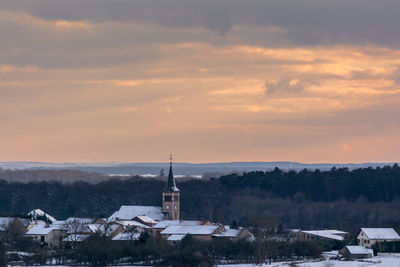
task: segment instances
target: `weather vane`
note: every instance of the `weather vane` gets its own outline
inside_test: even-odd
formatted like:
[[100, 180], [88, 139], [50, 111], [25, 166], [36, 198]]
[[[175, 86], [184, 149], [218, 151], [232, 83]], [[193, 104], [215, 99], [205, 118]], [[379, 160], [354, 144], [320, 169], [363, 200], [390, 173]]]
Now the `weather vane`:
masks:
[[173, 157], [171, 153], [169, 158], [170, 160], [170, 164], [172, 164]]

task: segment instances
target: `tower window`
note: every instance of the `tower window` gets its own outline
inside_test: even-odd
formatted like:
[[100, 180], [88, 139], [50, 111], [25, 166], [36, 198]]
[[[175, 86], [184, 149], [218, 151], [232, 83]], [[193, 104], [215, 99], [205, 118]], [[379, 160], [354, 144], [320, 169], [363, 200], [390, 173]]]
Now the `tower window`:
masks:
[[178, 196], [176, 194], [174, 197], [174, 201], [178, 201]]
[[166, 209], [169, 209], [169, 206], [167, 204]]
[[165, 195], [164, 197], [164, 201], [172, 201], [172, 196], [170, 195]]

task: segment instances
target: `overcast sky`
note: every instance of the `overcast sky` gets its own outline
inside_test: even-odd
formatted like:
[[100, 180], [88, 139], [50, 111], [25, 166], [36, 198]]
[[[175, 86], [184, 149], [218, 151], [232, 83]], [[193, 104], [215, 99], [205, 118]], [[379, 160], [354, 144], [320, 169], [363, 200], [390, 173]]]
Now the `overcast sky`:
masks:
[[399, 162], [400, 156], [400, 0], [263, 0], [257, 1], [245, 0], [142, 0], [0, 0], [0, 161], [92, 162], [97, 161], [167, 161], [170, 152], [179, 162], [266, 161], [337, 162]]

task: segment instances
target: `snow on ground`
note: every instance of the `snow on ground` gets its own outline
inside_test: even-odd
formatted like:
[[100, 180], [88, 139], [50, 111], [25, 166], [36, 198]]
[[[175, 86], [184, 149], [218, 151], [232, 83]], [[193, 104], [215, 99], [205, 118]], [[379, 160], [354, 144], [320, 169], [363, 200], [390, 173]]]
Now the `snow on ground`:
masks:
[[[400, 267], [400, 256], [383, 256], [381, 257], [375, 257], [370, 259], [366, 259], [363, 261], [344, 261], [332, 260], [318, 261], [296, 262], [296, 265], [291, 266], [304, 267], [370, 267], [368, 266], [375, 267]], [[276, 262], [269, 265], [265, 264], [261, 265], [252, 264], [248, 264], [218, 265], [220, 267], [242, 267], [259, 266], [282, 267], [291, 267], [288, 263], [281, 262], [283, 263]]]

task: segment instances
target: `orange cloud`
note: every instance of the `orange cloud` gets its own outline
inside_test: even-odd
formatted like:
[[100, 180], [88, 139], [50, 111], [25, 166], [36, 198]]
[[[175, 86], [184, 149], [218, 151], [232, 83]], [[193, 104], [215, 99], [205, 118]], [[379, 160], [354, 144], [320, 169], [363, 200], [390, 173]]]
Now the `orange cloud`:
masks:
[[[1, 56], [7, 59], [0, 67], [0, 97], [2, 131], [0, 135], [0, 160], [87, 161], [159, 161], [172, 150], [184, 161], [273, 160], [291, 160], [312, 162], [331, 161], [361, 161], [398, 160], [399, 140], [398, 120], [396, 115], [400, 113], [400, 86], [396, 75], [400, 64], [400, 50], [369, 46], [316, 46], [279, 48], [230, 42], [245, 31], [246, 26], [235, 26], [224, 36], [217, 36], [214, 32], [197, 28], [189, 29], [164, 26], [123, 22], [101, 22], [45, 20], [30, 15], [0, 10], [0, 20], [23, 26], [55, 42], [47, 50], [36, 44], [17, 42], [19, 47], [5, 48]], [[78, 37], [81, 42], [77, 47], [68, 47], [64, 43]], [[35, 61], [35, 55], [39, 58], [34, 64], [20, 64], [19, 60], [31, 58]], [[264, 30], [273, 34], [284, 34], [286, 30], [278, 28]], [[140, 43], [138, 35], [153, 41]], [[157, 39], [161, 34], [167, 41], [161, 42]], [[267, 92], [272, 86], [275, 93]], [[187, 40], [202, 40], [193, 43]], [[58, 65], [58, 61], [68, 63]]]

